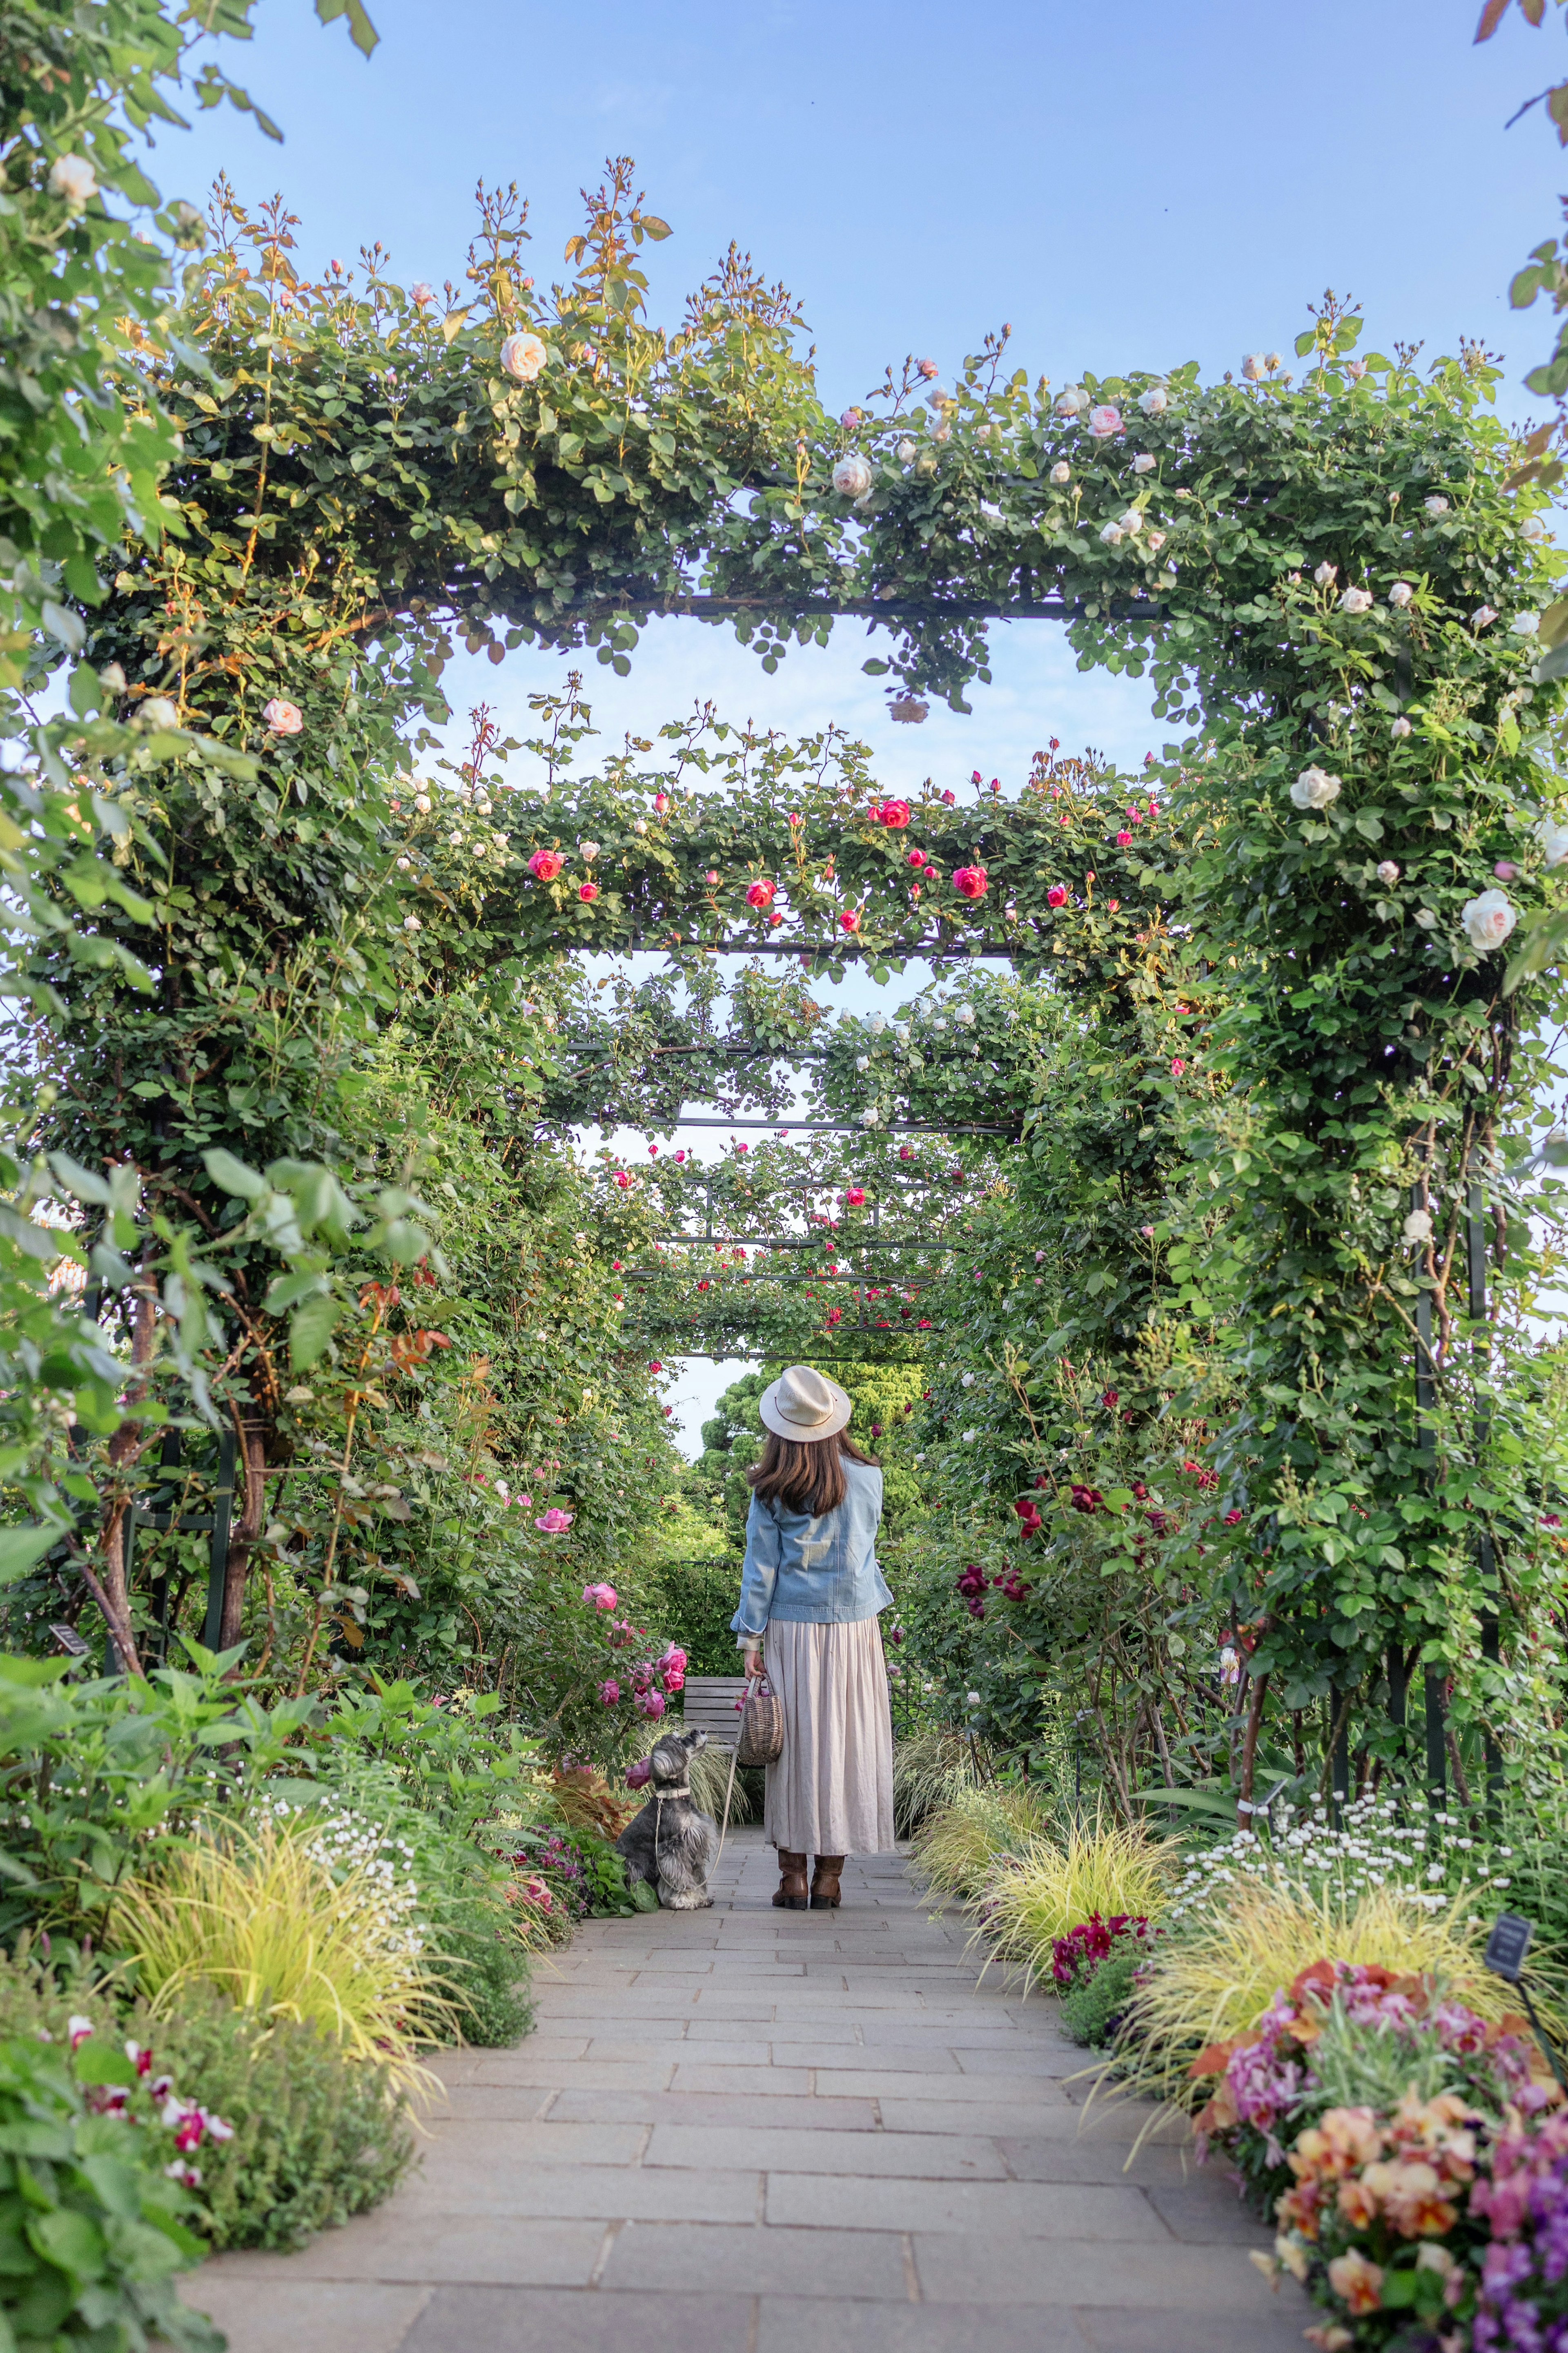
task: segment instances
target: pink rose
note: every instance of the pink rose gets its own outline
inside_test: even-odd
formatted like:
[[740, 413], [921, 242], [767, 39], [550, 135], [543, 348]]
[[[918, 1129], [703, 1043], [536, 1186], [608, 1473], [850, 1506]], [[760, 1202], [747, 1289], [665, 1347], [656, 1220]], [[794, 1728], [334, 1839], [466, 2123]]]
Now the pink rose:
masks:
[[579, 900], [584, 903], [591, 903], [596, 900], [599, 894], [598, 886], [591, 881], [585, 881], [578, 886]]
[[968, 901], [978, 901], [988, 891], [988, 878], [985, 869], [975, 866], [955, 869], [952, 877], [953, 887]]
[[775, 894], [776, 886], [772, 881], [760, 880], [752, 883], [746, 893], [746, 901], [749, 905], [760, 911], [770, 907]]
[[840, 912], [839, 921], [842, 930], [847, 934], [851, 934], [858, 931], [860, 919], [858, 911], [852, 909], [846, 909]]
[[542, 1531], [552, 1534], [566, 1532], [573, 1524], [574, 1514], [556, 1507], [552, 1507], [535, 1520], [534, 1525]]
[[662, 1717], [666, 1711], [667, 1703], [663, 1694], [657, 1690], [650, 1689], [642, 1693], [637, 1698], [636, 1704], [637, 1710], [647, 1717], [653, 1719]]
[[644, 1758], [635, 1763], [628, 1768], [626, 1778], [626, 1783], [628, 1788], [640, 1788], [647, 1783], [651, 1774], [651, 1763], [649, 1759]]
[[1091, 435], [1098, 439], [1110, 438], [1123, 432], [1123, 421], [1120, 411], [1113, 406], [1107, 404], [1089, 408], [1088, 422]]
[[864, 1205], [866, 1197], [863, 1187], [855, 1187], [847, 1189], [844, 1198], [846, 1207], [858, 1207]]
[[688, 1653], [679, 1644], [669, 1644], [658, 1663], [664, 1669], [684, 1670], [688, 1663]]
[[285, 699], [274, 697], [263, 706], [262, 716], [264, 723], [270, 731], [279, 735], [293, 735], [302, 731], [304, 721], [302, 713], [294, 703]]
[[546, 883], [553, 881], [563, 871], [563, 860], [557, 852], [542, 849], [534, 852], [528, 861], [530, 870], [540, 881]]
[[928, 864], [927, 854], [919, 849], [912, 849], [907, 855], [907, 864], [918, 870], [923, 868]]
[[882, 804], [877, 814], [881, 825], [891, 829], [902, 829], [910, 824], [911, 813], [910, 805], [902, 799], [889, 799]]
[[1119, 849], [1124, 849], [1131, 846], [1132, 837], [1129, 831], [1121, 830], [1115, 836], [1116, 845]]
[[1047, 891], [1047, 904], [1053, 908], [1058, 908], [1066, 903], [1068, 894], [1065, 886], [1054, 885]]
[[683, 1672], [676, 1669], [667, 1669], [664, 1672], [662, 1679], [664, 1690], [672, 1695], [679, 1693], [683, 1690], [685, 1679]]
[[1172, 1060], [1171, 1068], [1173, 1076], [1179, 1078], [1184, 1073], [1186, 1063], [1182, 1058], [1176, 1058]]
[[618, 1598], [616, 1588], [607, 1583], [598, 1582], [585, 1585], [583, 1590], [582, 1598], [584, 1603], [591, 1603], [600, 1610], [612, 1611], [617, 1607]]
[[598, 1696], [605, 1706], [613, 1706], [618, 1704], [621, 1697], [620, 1684], [613, 1678], [608, 1678], [598, 1686]]

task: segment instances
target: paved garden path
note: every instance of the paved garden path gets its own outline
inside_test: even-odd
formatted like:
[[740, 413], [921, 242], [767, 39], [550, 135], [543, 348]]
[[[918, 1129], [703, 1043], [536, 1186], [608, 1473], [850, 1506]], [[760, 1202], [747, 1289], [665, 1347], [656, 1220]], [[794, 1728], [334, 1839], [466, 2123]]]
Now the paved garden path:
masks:
[[978, 1977], [961, 1922], [941, 1919], [896, 1855], [849, 1863], [839, 1913], [773, 1911], [773, 1857], [752, 1831], [731, 1837], [710, 1911], [595, 1922], [537, 1982], [539, 2031], [513, 2050], [451, 2054], [423, 2164], [387, 2204], [289, 2257], [235, 2253], [204, 2266], [186, 2292], [228, 2331], [233, 2353], [1288, 2353], [1312, 2316], [1294, 2287], [1273, 2296], [1247, 2253], [1268, 2242], [1215, 2168], [1194, 2172], [1173, 2143], [1148, 2147], [1123, 2169], [1142, 2111], [1085, 2106], [1084, 2055], [1057, 2032], [1054, 2002]]

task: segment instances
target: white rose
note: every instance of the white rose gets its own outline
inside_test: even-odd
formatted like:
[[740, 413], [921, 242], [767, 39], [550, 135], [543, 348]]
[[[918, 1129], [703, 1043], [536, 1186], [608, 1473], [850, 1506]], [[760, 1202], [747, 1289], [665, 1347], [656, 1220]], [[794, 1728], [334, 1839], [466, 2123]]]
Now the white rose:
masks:
[[1141, 453], [1132, 460], [1132, 470], [1139, 475], [1152, 471], [1156, 463], [1155, 458], [1151, 453]]
[[1538, 634], [1541, 622], [1541, 614], [1535, 611], [1525, 611], [1515, 616], [1510, 624], [1510, 632], [1524, 638], [1531, 638]]
[[1110, 521], [1102, 527], [1099, 534], [1101, 543], [1111, 547], [1120, 545], [1123, 537], [1122, 530], [1115, 521]]
[[879, 1014], [872, 1017], [868, 1026], [870, 1033], [874, 1038], [884, 1034], [889, 1025], [884, 1016]]
[[868, 1059], [867, 1055], [862, 1054], [856, 1057], [855, 1065], [858, 1071], [863, 1072], [868, 1069]]
[[432, 807], [431, 797], [426, 793], [421, 792], [414, 797], [414, 808], [421, 815], [429, 814]]
[[1313, 575], [1315, 584], [1320, 587], [1325, 587], [1332, 585], [1337, 578], [1338, 566], [1324, 561], [1316, 567]]
[[473, 806], [479, 815], [485, 816], [490, 812], [492, 804], [487, 793], [480, 789], [473, 796]]
[[500, 347], [500, 360], [502, 370], [519, 383], [529, 383], [537, 378], [546, 364], [548, 357], [547, 348], [540, 336], [529, 331], [519, 331], [508, 336]]
[[1145, 545], [1150, 554], [1156, 554], [1165, 543], [1167, 534], [1157, 529], [1149, 532], [1145, 538]]
[[910, 1035], [910, 1029], [909, 1023], [895, 1023], [893, 1027], [895, 1038], [901, 1044], [907, 1044]]
[[155, 695], [144, 699], [139, 706], [139, 716], [145, 726], [152, 728], [174, 728], [179, 725], [178, 711], [174, 702], [169, 697]]
[[1112, 405], [1105, 404], [1090, 408], [1088, 420], [1091, 435], [1098, 439], [1111, 438], [1124, 430], [1121, 411]]
[[1417, 926], [1425, 930], [1431, 930], [1436, 928], [1439, 919], [1436, 913], [1429, 908], [1422, 908], [1416, 912], [1414, 920]]
[[1461, 911], [1460, 921], [1472, 946], [1483, 954], [1500, 948], [1517, 923], [1517, 914], [1502, 889], [1490, 888], [1467, 902]]
[[1542, 818], [1535, 828], [1535, 834], [1543, 849], [1546, 867], [1551, 870], [1568, 860], [1568, 825], [1550, 818]]
[[1390, 733], [1392, 737], [1396, 740], [1403, 740], [1409, 737], [1413, 732], [1413, 723], [1405, 716], [1400, 714], [1391, 723]]
[[637, 835], [646, 836], [647, 830], [647, 821], [639, 818], [634, 821], [633, 829]]
[[841, 459], [833, 470], [832, 485], [837, 493], [852, 500], [863, 497], [871, 487], [872, 478], [871, 468], [864, 457], [852, 453]]
[[1071, 467], [1067, 461], [1059, 461], [1051, 468], [1048, 480], [1053, 483], [1059, 486], [1068, 484], [1071, 480]]
[[48, 175], [48, 186], [53, 193], [65, 198], [71, 209], [81, 209], [97, 194], [99, 185], [93, 166], [87, 159], [71, 153], [56, 158]]
[[1256, 382], [1260, 380], [1266, 372], [1266, 362], [1263, 354], [1250, 353], [1244, 357], [1241, 373], [1246, 381]]
[[408, 871], [412, 870], [412, 861], [407, 856], [399, 856], [395, 861], [397, 870], [401, 871]]
[[1340, 600], [1341, 609], [1350, 615], [1361, 615], [1372, 609], [1374, 600], [1369, 591], [1352, 586], [1345, 589]]
[[972, 1370], [966, 1370], [962, 1377], [962, 1386], [969, 1388], [973, 1386], [976, 1377]]
[[956, 1009], [953, 1018], [956, 1024], [965, 1028], [973, 1028], [976, 1019], [973, 1008], [965, 1006]]
[[1118, 519], [1122, 532], [1129, 536], [1135, 535], [1142, 531], [1144, 519], [1142, 510], [1134, 507], [1129, 509]]
[[940, 1033], [945, 1033], [947, 1023], [945, 1019], [940, 1017], [933, 1019], [932, 1026], [933, 1031]]
[[1387, 887], [1391, 887], [1399, 881], [1401, 870], [1397, 862], [1391, 860], [1384, 860], [1378, 864], [1375, 871], [1378, 881]]
[[1433, 1220], [1428, 1211], [1418, 1209], [1411, 1212], [1405, 1219], [1402, 1230], [1402, 1239], [1406, 1245], [1416, 1245], [1430, 1241], [1433, 1232]]
[[420, 309], [430, 303], [434, 299], [434, 290], [427, 281], [417, 281], [410, 288], [410, 297]]
[[404, 928], [406, 932], [415, 933], [422, 930], [422, 921], [416, 914], [411, 914], [404, 919]]
[[917, 444], [911, 439], [906, 437], [897, 444], [896, 455], [899, 462], [906, 466], [912, 463], [917, 454]]
[[1345, 372], [1352, 382], [1361, 380], [1366, 374], [1368, 364], [1364, 359], [1356, 358], [1347, 362]]
[[[963, 1432], [963, 1441], [967, 1444], [975, 1442], [979, 1435], [977, 1428], [972, 1428]], [[978, 1704], [978, 1694], [973, 1694], [969, 1695], [971, 1704]]]
[[1289, 791], [1293, 804], [1300, 808], [1318, 810], [1328, 807], [1338, 798], [1342, 788], [1340, 779], [1313, 765], [1302, 771]]
[[871, 1129], [878, 1125], [879, 1116], [875, 1108], [870, 1108], [862, 1113], [859, 1123], [863, 1128]]
[[1498, 617], [1497, 608], [1484, 603], [1474, 610], [1470, 617], [1470, 625], [1472, 628], [1479, 631], [1489, 626]]
[[461, 847], [465, 838], [459, 830], [453, 830], [447, 837], [449, 845], [455, 847]]
[[584, 840], [579, 843], [579, 854], [586, 861], [594, 861], [601, 853], [601, 845], [595, 841]]
[[1089, 396], [1082, 386], [1070, 386], [1063, 391], [1055, 403], [1055, 413], [1063, 417], [1074, 417], [1089, 406]]
[[1439, 494], [1435, 494], [1426, 498], [1424, 503], [1426, 512], [1432, 517], [1441, 517], [1449, 512], [1449, 502], [1447, 498]]
[[1168, 406], [1168, 393], [1163, 385], [1153, 385], [1144, 391], [1139, 397], [1138, 406], [1142, 414], [1149, 417], [1163, 414]]
[[115, 661], [110, 661], [99, 673], [100, 682], [108, 695], [123, 696], [127, 691], [127, 679], [121, 665]]
[[1396, 609], [1403, 609], [1411, 606], [1415, 592], [1411, 584], [1404, 581], [1396, 581], [1388, 591], [1388, 603]]
[[1276, 371], [1281, 366], [1281, 355], [1276, 352], [1272, 352], [1265, 355], [1264, 365], [1270, 374]]

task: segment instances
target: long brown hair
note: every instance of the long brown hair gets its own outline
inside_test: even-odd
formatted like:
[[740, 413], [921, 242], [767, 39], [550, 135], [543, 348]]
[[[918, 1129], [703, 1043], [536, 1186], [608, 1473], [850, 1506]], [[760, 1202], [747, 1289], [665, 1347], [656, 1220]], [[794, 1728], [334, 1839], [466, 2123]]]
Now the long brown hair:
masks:
[[847, 1485], [843, 1466], [845, 1459], [869, 1466], [872, 1461], [843, 1430], [830, 1438], [804, 1441], [789, 1440], [769, 1431], [761, 1460], [744, 1473], [757, 1498], [765, 1504], [775, 1502], [789, 1509], [820, 1518], [844, 1503]]

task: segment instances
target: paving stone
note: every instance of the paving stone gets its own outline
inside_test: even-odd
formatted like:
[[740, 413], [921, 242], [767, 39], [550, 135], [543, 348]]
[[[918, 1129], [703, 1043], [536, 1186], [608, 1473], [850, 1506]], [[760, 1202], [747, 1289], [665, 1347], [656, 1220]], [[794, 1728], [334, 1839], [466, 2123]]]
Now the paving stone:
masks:
[[1188, 2243], [1271, 2248], [1276, 2233], [1245, 2205], [1233, 2184], [1217, 2172], [1181, 2184], [1161, 2185], [1150, 2190], [1151, 2201], [1175, 2238]]
[[[490, 2137], [485, 2145], [484, 2161], [496, 2165], [548, 2161], [562, 2165], [630, 2165], [638, 2159], [648, 2139], [647, 2125], [637, 2121], [556, 2120], [552, 2112], [545, 2118], [518, 2122], [475, 2119], [459, 2120], [472, 2132], [488, 2122]], [[444, 2126], [432, 2129], [442, 2137], [453, 2127]], [[475, 2144], [470, 2139], [467, 2152], [472, 2156]]]
[[[1008, 2174], [994, 2141], [979, 2137], [826, 2133], [744, 2127], [737, 2122], [707, 2126], [658, 2123], [642, 2160], [642, 2169], [721, 2167], [826, 2177], [906, 2177], [918, 2179], [1005, 2181]], [[842, 2190], [842, 2179], [833, 2179], [826, 2185], [833, 2194]]]
[[607, 2228], [602, 2221], [534, 2221], [521, 2226], [512, 2218], [405, 2211], [395, 2198], [384, 2207], [322, 2234], [304, 2249], [285, 2256], [242, 2251], [219, 2259], [226, 2271], [257, 2283], [267, 2283], [284, 2266], [290, 2280], [405, 2282], [411, 2284], [470, 2284], [586, 2286], [603, 2253]]
[[850, 2296], [901, 2300], [910, 2294], [902, 2241], [898, 2233], [754, 2226], [751, 2230], [679, 2223], [627, 2224], [616, 2237], [603, 2277], [606, 2284], [618, 2289], [686, 2289], [698, 2280], [716, 2292], [783, 2293], [806, 2297]]
[[722, 2160], [679, 2170], [633, 2166], [489, 2165], [441, 2154], [399, 2195], [399, 2212], [513, 2216], [517, 2218], [679, 2221], [751, 2224], [763, 2212], [761, 2172], [736, 2167], [716, 2169]]
[[[1005, 2105], [1015, 2110], [1062, 2105], [1064, 2097], [1058, 2078], [1029, 2074], [973, 2076], [956, 2072], [927, 2078], [942, 2103], [956, 2105]], [[896, 2100], [909, 2096], [911, 2084], [923, 2079], [901, 2071], [877, 2068], [875, 2053], [868, 2051], [864, 2054], [869, 2064], [864, 2069], [834, 2069], [831, 2087], [837, 2096]], [[1021, 2122], [1015, 2129], [1027, 2130]]]
[[1269, 2286], [1241, 2253], [1155, 2242], [1026, 2239], [930, 2232], [913, 2237], [912, 2248], [922, 2299], [933, 2303], [973, 2302], [977, 2283], [984, 2282], [986, 2302], [1028, 2307], [1112, 2308], [1170, 2315], [1266, 2316], [1275, 2306]]
[[533, 2057], [526, 2044], [517, 2052], [496, 2055], [478, 2079], [483, 2084], [560, 2088], [568, 2080], [582, 2086], [610, 2090], [657, 2090], [668, 2087], [676, 2062], [672, 2059], [621, 2063], [584, 2059], [564, 2063]]
[[1251, 2315], [1100, 2310], [1077, 2312], [1074, 2316], [1092, 2353], [1303, 2353], [1302, 2331], [1311, 2316], [1305, 2299], [1299, 2292], [1288, 2300], [1282, 2295], [1275, 2307]]
[[[782, 2041], [792, 2040], [858, 2045], [861, 2031], [859, 2024], [850, 2018], [826, 2018], [805, 2021], [769, 2021], [761, 2038], [775, 2051]], [[702, 2014], [691, 2019], [685, 2038], [689, 2045], [741, 2044], [759, 2039], [758, 2022]]]
[[554, 2094], [547, 2086], [460, 2083], [447, 2085], [445, 2099], [422, 2114], [421, 2120], [428, 2126], [450, 2119], [507, 2121], [527, 2121], [541, 2116], [549, 2105]]
[[[450, 2287], [435, 2291], [399, 2353], [538, 2353], [543, 2346], [557, 2353], [747, 2353], [754, 2306], [750, 2295], [667, 2295], [655, 2297], [627, 2294]], [[331, 2353], [380, 2353], [345, 2337]]]
[[770, 2225], [921, 2232], [958, 2232], [973, 2237], [999, 2232], [1034, 2239], [1168, 2244], [1167, 2228], [1139, 2189], [1071, 2184], [1048, 2187], [1016, 2182], [846, 2178], [781, 2172], [768, 2181], [765, 2218]]
[[277, 2277], [259, 2296], [253, 2278], [223, 2269], [229, 2258], [219, 2258], [204, 2265], [183, 2283], [182, 2301], [212, 2318], [227, 2337], [230, 2353], [341, 2353], [350, 2346], [355, 2353], [398, 2353], [433, 2295], [428, 2286], [401, 2287], [364, 2283], [340, 2284]]
[[723, 2091], [726, 2078], [739, 2089], [770, 2096], [809, 2093], [813, 2088], [808, 2069], [796, 2066], [766, 2066], [727, 2068], [706, 2062], [692, 2063], [684, 2062], [678, 2066], [668, 2088], [675, 2091], [705, 2092]]
[[957, 2075], [961, 2072], [957, 2061], [941, 2042], [933, 2040], [929, 2046], [916, 2050], [905, 2044], [853, 2046], [835, 2043], [803, 2042], [795, 2046], [791, 2054], [798, 2063], [826, 2070], [877, 2071], [926, 2076]]
[[668, 2123], [706, 2126], [765, 2127], [827, 2133], [848, 2132], [869, 2134], [878, 2130], [878, 2110], [874, 2102], [818, 2095], [763, 2096], [729, 2093], [701, 2094], [689, 2092], [636, 2094], [575, 2092], [569, 2088], [557, 2094], [549, 2109], [549, 2117], [605, 2123]]
[[[875, 2305], [863, 2301], [818, 2303], [805, 2298], [763, 2297], [753, 2353], [1021, 2353], [1017, 2309], [978, 2305], [951, 2306]], [[1086, 2353], [1086, 2340], [1074, 2314], [1042, 2313], [1030, 2317], [1026, 2353]]]

